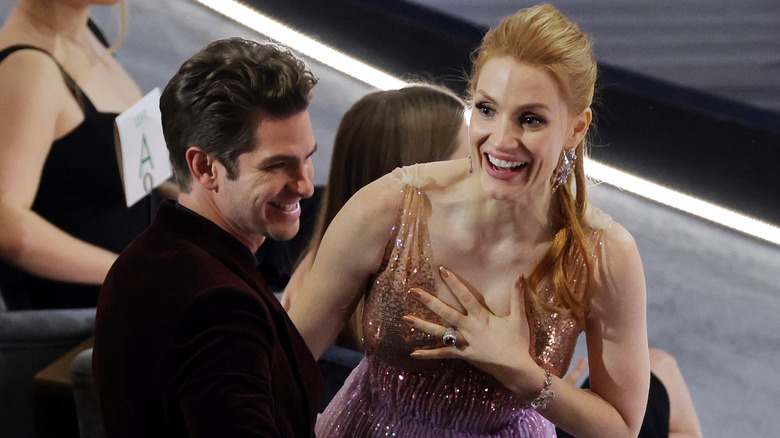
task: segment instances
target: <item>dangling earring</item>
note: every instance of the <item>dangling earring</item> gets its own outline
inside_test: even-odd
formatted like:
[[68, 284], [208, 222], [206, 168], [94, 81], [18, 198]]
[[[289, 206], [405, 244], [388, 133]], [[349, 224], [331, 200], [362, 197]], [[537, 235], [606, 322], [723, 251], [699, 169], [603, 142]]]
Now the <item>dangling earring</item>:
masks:
[[551, 193], [555, 193], [559, 186], [567, 183], [569, 178], [573, 171], [575, 166], [575, 161], [577, 157], [575, 148], [571, 148], [571, 149], [563, 151], [560, 165], [556, 170], [551, 178], [552, 188]]
[[473, 166], [472, 157], [470, 153], [468, 157], [469, 163], [469, 173], [472, 174], [473, 172]]

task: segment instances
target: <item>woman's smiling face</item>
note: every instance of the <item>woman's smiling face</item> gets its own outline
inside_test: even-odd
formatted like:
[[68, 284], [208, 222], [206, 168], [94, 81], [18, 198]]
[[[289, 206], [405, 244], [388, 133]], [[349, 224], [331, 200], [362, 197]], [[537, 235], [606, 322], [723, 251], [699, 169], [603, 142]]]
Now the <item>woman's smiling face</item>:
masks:
[[487, 61], [481, 71], [473, 95], [473, 108], [469, 130], [471, 152], [474, 158], [474, 171], [478, 173], [483, 188], [490, 198], [505, 200], [514, 199], [526, 193], [541, 195], [550, 189], [550, 180], [563, 149], [576, 147], [583, 136], [590, 118], [589, 110], [572, 119], [568, 106], [551, 75], [542, 69], [516, 61], [509, 57], [498, 57]]

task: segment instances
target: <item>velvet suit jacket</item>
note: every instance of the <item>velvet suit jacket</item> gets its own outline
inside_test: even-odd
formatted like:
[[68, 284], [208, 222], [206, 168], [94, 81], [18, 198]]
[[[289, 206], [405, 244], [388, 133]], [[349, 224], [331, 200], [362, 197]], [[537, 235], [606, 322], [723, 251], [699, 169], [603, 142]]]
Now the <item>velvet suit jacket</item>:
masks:
[[152, 223], [119, 257], [104, 282], [98, 302], [93, 363], [96, 391], [107, 437], [312, 437], [323, 378], [306, 344], [257, 270], [253, 255], [248, 248], [212, 222], [171, 202], [164, 202]]

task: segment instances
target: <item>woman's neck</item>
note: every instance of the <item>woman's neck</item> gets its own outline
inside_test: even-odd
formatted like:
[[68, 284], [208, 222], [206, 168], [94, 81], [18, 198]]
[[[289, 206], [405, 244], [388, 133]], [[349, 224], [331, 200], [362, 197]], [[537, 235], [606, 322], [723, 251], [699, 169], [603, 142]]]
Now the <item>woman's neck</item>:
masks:
[[468, 197], [474, 204], [469, 210], [473, 212], [474, 225], [480, 228], [484, 237], [491, 240], [504, 240], [509, 239], [527, 242], [547, 242], [553, 238], [550, 216], [550, 196], [541, 196], [537, 194], [529, 193], [510, 200], [496, 200], [486, 196], [477, 178], [473, 177], [467, 182], [470, 193]]
[[70, 74], [82, 74], [87, 75], [92, 68], [100, 63], [107, 68], [111, 68], [108, 58], [110, 51], [101, 44], [90, 31], [87, 25], [89, 18], [89, 8], [69, 6], [57, 1], [33, 0], [21, 0], [12, 13], [20, 31], [26, 41], [48, 50], [68, 69]]
[[55, 1], [29, 0], [21, 0], [14, 9], [19, 12], [23, 20], [28, 22], [42, 34], [54, 38], [61, 37], [77, 45], [89, 44], [86, 24], [89, 17], [89, 7], [74, 7]]

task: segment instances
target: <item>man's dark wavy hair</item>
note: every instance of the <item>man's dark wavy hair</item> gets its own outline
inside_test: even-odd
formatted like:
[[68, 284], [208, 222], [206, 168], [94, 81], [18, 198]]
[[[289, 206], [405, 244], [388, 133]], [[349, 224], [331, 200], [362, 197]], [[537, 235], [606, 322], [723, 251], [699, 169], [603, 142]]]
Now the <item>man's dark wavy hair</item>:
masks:
[[177, 182], [182, 192], [190, 192], [191, 177], [185, 155], [188, 147], [197, 146], [226, 166], [229, 179], [237, 176], [237, 156], [253, 149], [255, 142], [254, 134], [257, 123], [262, 117], [287, 117], [307, 109], [311, 99], [312, 89], [318, 82], [304, 61], [282, 46], [270, 43], [260, 43], [239, 38], [214, 41], [185, 62], [169, 82], [162, 94], [160, 102], [163, 130]]

